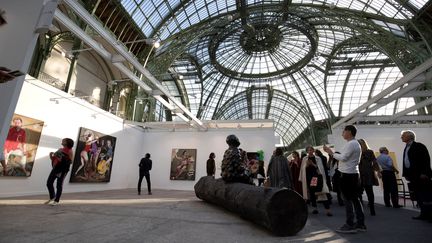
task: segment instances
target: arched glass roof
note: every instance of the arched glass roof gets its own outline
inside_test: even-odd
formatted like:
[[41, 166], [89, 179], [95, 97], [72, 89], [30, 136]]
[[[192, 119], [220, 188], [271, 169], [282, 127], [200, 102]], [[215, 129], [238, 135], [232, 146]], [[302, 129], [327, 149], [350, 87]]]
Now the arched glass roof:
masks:
[[[422, 29], [412, 19], [429, 1], [347, 0], [294, 0], [290, 1], [258, 0], [241, 1], [229, 0], [218, 1], [202, 0], [122, 0], [121, 3], [147, 37], [160, 39], [163, 45], [158, 51], [154, 62], [165, 62], [169, 64], [166, 71], [183, 75], [183, 79], [162, 80], [163, 85], [187, 105], [191, 111], [203, 120], [218, 119], [274, 119], [277, 133], [281, 136], [285, 145], [290, 145], [299, 135], [309, 133], [310, 123], [323, 121], [330, 122], [348, 114], [398, 80], [406, 73], [430, 56], [430, 48]], [[372, 115], [391, 115], [414, 104], [416, 100], [405, 96], [373, 112]], [[418, 49], [422, 44], [426, 49]]]

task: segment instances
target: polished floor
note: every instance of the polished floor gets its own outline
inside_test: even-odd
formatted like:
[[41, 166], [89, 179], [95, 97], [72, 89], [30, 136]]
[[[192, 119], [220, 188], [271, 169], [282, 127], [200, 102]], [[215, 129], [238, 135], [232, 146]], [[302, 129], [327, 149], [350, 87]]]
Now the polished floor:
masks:
[[339, 234], [334, 231], [344, 223], [345, 216], [344, 207], [332, 204], [333, 217], [326, 217], [323, 207], [319, 205], [320, 213], [316, 215], [310, 214], [305, 228], [293, 237], [275, 237], [267, 230], [243, 219], [219, 207], [208, 204], [195, 197], [194, 192], [188, 191], [155, 190], [152, 195], [137, 195], [135, 189], [105, 191], [78, 193], [64, 193], [60, 205], [54, 206], [44, 205], [48, 195], [31, 196], [8, 198], [0, 198], [0, 242], [150, 242], [154, 243], [163, 242], [321, 242], [413, 242], [417, 243], [426, 242], [432, 242], [432, 223], [414, 220], [410, 217], [418, 214], [409, 202], [405, 208], [397, 209], [377, 205], [377, 216], [370, 216], [367, 208], [366, 215], [367, 232], [354, 234]]

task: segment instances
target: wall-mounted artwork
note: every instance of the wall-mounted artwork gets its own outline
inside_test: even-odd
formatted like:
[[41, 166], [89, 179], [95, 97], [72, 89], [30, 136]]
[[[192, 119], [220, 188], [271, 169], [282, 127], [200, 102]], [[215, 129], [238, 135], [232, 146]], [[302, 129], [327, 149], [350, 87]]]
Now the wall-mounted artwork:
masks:
[[195, 180], [196, 163], [196, 159], [197, 149], [172, 149], [171, 159], [171, 163], [170, 180]]
[[35, 160], [36, 153], [44, 123], [43, 121], [20, 115], [14, 113], [5, 143], [3, 153], [5, 159], [0, 162], [0, 176], [6, 176], [27, 177], [31, 175]]
[[70, 182], [109, 182], [111, 174], [116, 142], [116, 138], [112, 136], [107, 135], [82, 127], [80, 129], [70, 178]]

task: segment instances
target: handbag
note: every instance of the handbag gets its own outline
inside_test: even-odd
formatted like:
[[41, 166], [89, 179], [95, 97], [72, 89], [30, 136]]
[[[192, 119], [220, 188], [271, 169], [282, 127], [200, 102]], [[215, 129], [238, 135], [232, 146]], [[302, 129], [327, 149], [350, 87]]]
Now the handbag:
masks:
[[378, 173], [374, 171], [373, 174], [373, 186], [379, 186], [379, 179], [377, 174]]
[[270, 187], [271, 185], [270, 178], [266, 178], [268, 179], [265, 179], [264, 184], [263, 182], [264, 187]]
[[320, 174], [317, 175], [313, 177], [312, 178], [310, 183], [310, 187], [315, 191], [317, 192], [322, 191], [323, 185], [323, 176]]

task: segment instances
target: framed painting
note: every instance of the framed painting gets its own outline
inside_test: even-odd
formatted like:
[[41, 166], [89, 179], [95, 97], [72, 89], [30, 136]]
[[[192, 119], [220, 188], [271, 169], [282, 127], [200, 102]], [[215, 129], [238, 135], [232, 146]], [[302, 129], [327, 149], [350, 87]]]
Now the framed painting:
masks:
[[171, 161], [170, 180], [195, 180], [196, 164], [196, 159], [197, 149], [172, 149], [171, 157]]
[[4, 146], [3, 153], [4, 160], [1, 160], [0, 167], [0, 176], [4, 176], [27, 177], [31, 176], [32, 170], [34, 166], [35, 158], [44, 122], [39, 120], [28, 117], [22, 115], [14, 114], [10, 126]]
[[71, 172], [70, 182], [109, 182], [112, 170], [112, 167], [116, 143], [116, 138], [90, 129], [81, 127], [79, 132], [74, 159]]

